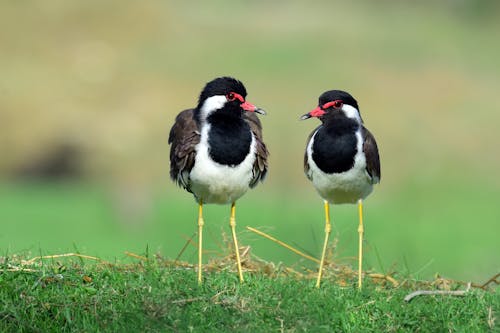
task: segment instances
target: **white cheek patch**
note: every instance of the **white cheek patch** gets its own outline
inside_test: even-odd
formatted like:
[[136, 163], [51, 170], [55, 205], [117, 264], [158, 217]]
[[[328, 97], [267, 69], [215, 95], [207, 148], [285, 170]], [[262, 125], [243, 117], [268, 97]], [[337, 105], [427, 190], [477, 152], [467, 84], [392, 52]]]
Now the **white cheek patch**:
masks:
[[205, 120], [211, 113], [223, 107], [227, 101], [226, 96], [222, 95], [218, 95], [207, 98], [206, 100], [205, 100], [200, 110], [201, 120]]
[[361, 122], [361, 118], [358, 110], [354, 107], [350, 105], [346, 104], [344, 104], [342, 108], [342, 110], [347, 117], [349, 118], [356, 119], [360, 124]]

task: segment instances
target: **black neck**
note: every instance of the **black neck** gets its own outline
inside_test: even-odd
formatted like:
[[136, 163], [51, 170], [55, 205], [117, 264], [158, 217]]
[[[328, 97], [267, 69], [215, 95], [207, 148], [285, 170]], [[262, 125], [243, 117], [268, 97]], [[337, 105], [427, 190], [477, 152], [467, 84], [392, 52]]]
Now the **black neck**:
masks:
[[344, 172], [352, 168], [357, 150], [357, 141], [356, 132], [359, 128], [359, 124], [356, 120], [345, 117], [339, 117], [335, 119], [327, 119], [319, 129], [314, 138], [313, 151], [312, 157], [317, 166], [324, 172], [329, 173], [339, 173]]
[[245, 159], [249, 152], [252, 139], [250, 128], [248, 124], [241, 118], [241, 111], [238, 115], [238, 110], [228, 110], [219, 110], [210, 115], [207, 119], [207, 123], [211, 126], [208, 135], [209, 153], [211, 158], [216, 162], [220, 164], [232, 166], [240, 164]]

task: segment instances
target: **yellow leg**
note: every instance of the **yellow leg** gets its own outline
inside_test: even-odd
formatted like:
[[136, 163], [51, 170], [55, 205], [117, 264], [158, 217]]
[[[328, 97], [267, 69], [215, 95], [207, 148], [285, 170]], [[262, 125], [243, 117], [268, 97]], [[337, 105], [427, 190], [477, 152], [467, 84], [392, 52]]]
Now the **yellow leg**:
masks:
[[231, 206], [230, 225], [231, 228], [234, 245], [237, 263], [238, 273], [240, 281], [240, 283], [244, 281], [242, 272], [242, 268], [240, 259], [238, 242], [237, 241], [235, 228], [236, 224], [235, 215], [235, 202], [233, 202]]
[[359, 243], [358, 264], [358, 288], [361, 289], [362, 285], [362, 268], [363, 246], [363, 236], [364, 232], [363, 221], [363, 208], [362, 201], [361, 198], [358, 202], [359, 224], [358, 230], [359, 236]]
[[203, 205], [202, 200], [200, 200], [199, 205], [198, 227], [198, 284], [202, 284], [202, 231], [204, 223], [203, 217], [202, 215]]
[[316, 287], [318, 287], [319, 289], [323, 269], [326, 251], [330, 233], [331, 233], [331, 227], [329, 209], [329, 205], [328, 201], [324, 200], [325, 218], [325, 237], [320, 264], [317, 278]]

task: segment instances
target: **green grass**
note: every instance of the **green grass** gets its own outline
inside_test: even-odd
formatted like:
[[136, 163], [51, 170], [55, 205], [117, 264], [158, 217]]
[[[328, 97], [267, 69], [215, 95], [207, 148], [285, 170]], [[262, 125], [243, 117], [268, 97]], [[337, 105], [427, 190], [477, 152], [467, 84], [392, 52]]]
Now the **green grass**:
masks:
[[[341, 287], [333, 281], [325, 280], [320, 290], [314, 287], [314, 281], [279, 275], [273, 278], [261, 273], [245, 273], [246, 281], [240, 285], [235, 273], [224, 270], [206, 273], [203, 285], [198, 287], [194, 270], [155, 261], [136, 264], [109, 265], [84, 263], [77, 260], [70, 260], [64, 264], [50, 259], [34, 266], [35, 272], [14, 272], [0, 270], [0, 332], [214, 332], [334, 332], [487, 332], [499, 327], [493, 321], [500, 311], [500, 295], [494, 291], [473, 290], [463, 297], [441, 296], [423, 296], [405, 304], [402, 298], [414, 288], [410, 285], [396, 289], [384, 288], [367, 280], [362, 291], [355, 289], [355, 281], [349, 281], [347, 286]], [[1, 265], [4, 270], [16, 266], [7, 260]]]

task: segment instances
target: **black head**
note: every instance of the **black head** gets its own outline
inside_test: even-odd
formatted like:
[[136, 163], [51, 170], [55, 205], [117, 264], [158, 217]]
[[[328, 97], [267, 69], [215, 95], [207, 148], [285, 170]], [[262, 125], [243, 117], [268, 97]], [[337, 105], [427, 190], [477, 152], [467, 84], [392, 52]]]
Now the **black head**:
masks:
[[312, 117], [316, 117], [323, 121], [328, 118], [337, 117], [339, 116], [356, 119], [357, 123], [362, 123], [362, 122], [357, 101], [347, 92], [339, 90], [331, 90], [323, 93], [319, 98], [318, 105], [315, 109], [304, 115], [300, 118], [304, 120]]
[[207, 83], [201, 93], [199, 99], [198, 107], [200, 107], [206, 99], [213, 96], [222, 95], [226, 95], [232, 92], [240, 95], [244, 98], [246, 98], [247, 93], [245, 88], [242, 82], [234, 78], [230, 77], [219, 77]]
[[250, 103], [245, 100], [247, 93], [245, 87], [240, 81], [230, 77], [220, 77], [208, 82], [200, 94], [198, 106], [195, 111], [195, 114], [198, 119], [202, 121], [214, 112], [227, 114], [229, 116], [241, 117], [244, 112], [256, 112], [261, 114], [265, 114], [264, 110], [261, 109]]
[[330, 102], [338, 100], [342, 101], [344, 105], [345, 104], [350, 105], [355, 108], [359, 111], [359, 109], [357, 101], [347, 92], [340, 90], [331, 90], [325, 92], [321, 95], [320, 96], [318, 102], [318, 106], [322, 106], [329, 102]]

